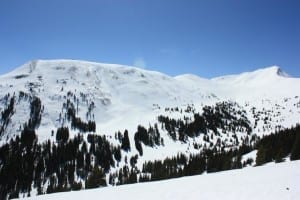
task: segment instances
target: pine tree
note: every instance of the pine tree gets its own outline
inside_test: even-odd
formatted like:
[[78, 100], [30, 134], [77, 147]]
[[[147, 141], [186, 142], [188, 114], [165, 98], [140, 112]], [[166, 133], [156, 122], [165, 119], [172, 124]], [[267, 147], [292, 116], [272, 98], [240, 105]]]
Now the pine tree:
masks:
[[256, 159], [256, 165], [258, 166], [263, 164], [266, 163], [266, 152], [265, 148], [261, 147], [260, 147], [257, 152]]
[[119, 162], [120, 162], [122, 157], [120, 147], [119, 147], [115, 149], [114, 152], [114, 157], [118, 163]]
[[127, 152], [130, 151], [131, 147], [130, 149], [130, 143], [129, 139], [128, 132], [126, 129], [124, 132], [124, 137], [122, 138], [122, 142], [121, 147], [123, 150]]
[[144, 155], [143, 154], [143, 149], [141, 144], [142, 143], [137, 140], [135, 140], [135, 144], [136, 148], [139, 153], [140, 156]]
[[94, 167], [93, 171], [91, 172], [86, 181], [85, 185], [87, 189], [100, 187], [108, 185], [106, 184], [105, 175], [102, 169], [97, 167]]
[[294, 144], [292, 148], [290, 160], [299, 160], [300, 158], [300, 132], [299, 132], [297, 133], [296, 134], [296, 138]]
[[69, 137], [69, 131], [68, 127], [62, 127], [57, 129], [56, 138], [57, 142], [67, 143], [66, 142], [68, 141]]

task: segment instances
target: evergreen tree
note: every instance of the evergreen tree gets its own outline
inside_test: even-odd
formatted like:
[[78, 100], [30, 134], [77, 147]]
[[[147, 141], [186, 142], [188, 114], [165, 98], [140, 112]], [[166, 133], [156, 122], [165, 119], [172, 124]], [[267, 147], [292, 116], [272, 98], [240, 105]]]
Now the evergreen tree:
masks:
[[295, 133], [297, 134], [296, 137], [295, 141], [292, 148], [290, 160], [299, 160], [300, 158], [300, 134], [300, 130], [298, 130], [299, 132]]
[[68, 141], [69, 137], [69, 131], [68, 127], [62, 127], [57, 129], [56, 138], [57, 142], [67, 143], [66, 142]]
[[123, 150], [127, 152], [130, 151], [130, 143], [129, 139], [128, 132], [126, 129], [124, 132], [124, 137], [122, 138], [122, 142], [121, 147]]
[[101, 187], [108, 185], [106, 184], [105, 175], [102, 169], [98, 168], [99, 167], [94, 167], [93, 171], [91, 172], [86, 181], [85, 186], [87, 189]]
[[135, 139], [135, 144], [136, 148], [139, 153], [140, 156], [144, 155], [143, 154], [143, 149], [140, 141], [136, 140]]
[[114, 152], [114, 157], [116, 160], [116, 161], [120, 162], [122, 157], [120, 147], [119, 147], [115, 149]]
[[257, 150], [256, 161], [256, 165], [259, 166], [265, 163], [266, 163], [266, 151], [264, 147], [259, 147], [258, 152]]

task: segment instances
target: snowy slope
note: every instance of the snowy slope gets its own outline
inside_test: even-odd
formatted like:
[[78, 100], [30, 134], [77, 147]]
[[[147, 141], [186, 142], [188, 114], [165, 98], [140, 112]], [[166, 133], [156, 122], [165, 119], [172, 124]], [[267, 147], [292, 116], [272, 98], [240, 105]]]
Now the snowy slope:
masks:
[[[149, 121], [153, 116], [144, 115], [144, 113], [152, 114], [153, 104], [158, 104], [162, 106], [179, 105], [192, 102], [193, 100], [206, 98], [201, 93], [195, 94], [173, 78], [157, 72], [153, 72], [126, 66], [107, 64], [102, 64], [79, 61], [57, 60], [51, 61], [38, 61], [30, 62], [10, 73], [0, 77], [0, 95], [22, 91], [32, 93], [40, 97], [45, 106], [45, 110], [42, 124], [47, 127], [57, 127], [58, 111], [61, 110], [64, 96], [70, 91], [79, 96], [81, 92], [86, 95], [88, 101], [92, 101], [96, 104], [95, 116], [95, 120], [99, 125], [99, 131], [104, 132], [115, 132], [117, 123], [121, 128], [125, 127], [129, 128], [133, 126], [135, 129], [137, 124]], [[85, 110], [82, 108], [81, 116], [85, 117]]]
[[293, 97], [299, 94], [299, 90], [297, 90], [297, 85], [299, 85], [299, 79], [291, 77], [277, 66], [274, 66], [266, 68], [260, 69], [252, 72], [247, 72], [237, 75], [231, 75], [214, 78], [210, 80], [202, 79], [196, 76], [192, 75], [183, 75], [175, 77], [176, 79], [193, 86], [198, 85], [198, 90], [207, 88], [218, 96], [224, 98], [232, 99], [238, 101], [242, 101], [259, 99], [268, 98], [273, 100], [278, 99], [285, 97]]
[[[49, 139], [55, 141], [55, 137], [51, 136], [51, 132], [62, 126], [71, 126], [68, 122], [60, 120], [64, 114], [63, 107], [68, 98], [78, 104], [78, 116], [84, 120], [94, 120], [96, 124], [96, 133], [113, 136], [119, 129], [122, 133], [126, 128], [130, 135], [131, 144], [134, 144], [133, 136], [139, 124], [146, 126], [157, 123], [157, 116], [164, 114], [176, 119], [181, 119], [185, 116], [193, 117], [192, 113], [168, 112], [165, 108], [179, 107], [179, 109], [185, 109], [188, 105], [192, 105], [196, 112], [201, 112], [204, 105], [213, 105], [217, 102], [226, 101], [237, 102], [245, 111], [253, 127], [253, 134], [261, 135], [272, 133], [278, 126], [290, 127], [300, 122], [300, 91], [298, 87], [300, 83], [300, 79], [290, 77], [278, 67], [270, 67], [251, 72], [209, 79], [201, 78], [195, 75], [184, 75], [173, 77], [157, 72], [145, 70], [128, 66], [71, 60], [35, 60], [27, 63], [11, 72], [0, 77], [0, 111], [4, 110], [8, 103], [4, 101], [4, 96], [8, 93], [17, 95], [21, 91], [40, 98], [44, 108], [42, 115], [41, 124], [36, 131], [41, 142]], [[28, 120], [30, 106], [28, 101], [18, 100], [15, 106], [15, 111], [1, 138], [0, 144], [3, 144], [16, 135], [20, 134], [23, 126]], [[194, 152], [190, 147], [193, 141], [189, 141], [185, 144], [171, 140], [163, 130], [160, 130], [166, 146], [156, 149], [146, 148], [143, 159], [157, 159], [176, 154], [178, 152]], [[254, 126], [255, 120], [254, 109], [260, 116], [256, 126]], [[203, 143], [202, 138], [198, 138], [195, 142]], [[79, 130], [72, 130], [72, 135], [77, 134]], [[89, 115], [88, 114], [91, 103], [93, 106]], [[242, 137], [243, 133], [238, 133], [238, 138]], [[231, 139], [222, 137], [221, 141]], [[268, 116], [268, 123], [263, 122]], [[132, 155], [137, 153], [134, 149]]]
[[[56, 143], [55, 131], [61, 127], [69, 127], [71, 138], [80, 132], [86, 141], [88, 133], [108, 136], [107, 140], [115, 146], [121, 145], [116, 136], [117, 131], [123, 132], [127, 128], [132, 151], [122, 151], [122, 160], [115, 166], [110, 168], [110, 172], [116, 172], [121, 168], [129, 165], [127, 160], [139, 154], [136, 166], [140, 171], [145, 161], [169, 158], [180, 153], [187, 155], [198, 154], [201, 150], [211, 148], [230, 150], [237, 148], [246, 141], [249, 145], [253, 145], [256, 137], [266, 135], [278, 130], [294, 126], [300, 122], [300, 79], [291, 77], [276, 66], [261, 69], [251, 72], [208, 79], [189, 74], [173, 77], [157, 72], [121, 65], [97, 63], [73, 60], [38, 60], [29, 62], [7, 74], [0, 76], [0, 110], [1, 116], [8, 110], [11, 99], [15, 98], [13, 110], [7, 116], [8, 121], [0, 119], [0, 146], [6, 143], [11, 139], [20, 134], [32, 116], [32, 102], [34, 98], [39, 98], [42, 105], [40, 112], [42, 121], [34, 128], [40, 143], [49, 140]], [[159, 120], [157, 116], [166, 116], [172, 119], [193, 122], [195, 113], [202, 114], [207, 106], [214, 108], [220, 105], [228, 105], [222, 108], [231, 115], [231, 119], [227, 118], [220, 119], [228, 128], [217, 127], [217, 133], [210, 128], [206, 134], [202, 133], [195, 137], [186, 136], [185, 140], [179, 140], [179, 127], [175, 128], [176, 139], [172, 138], [169, 132]], [[147, 129], [157, 124], [163, 144], [151, 146], [142, 143], [143, 151], [142, 157], [137, 150], [134, 139], [138, 124]], [[69, 105], [73, 105], [77, 117], [86, 123], [90, 121], [96, 122], [96, 130], [84, 133], [77, 128], [72, 127], [72, 123], [67, 117]], [[248, 133], [244, 127], [229, 127], [230, 120], [236, 120], [231, 124], [240, 124], [241, 119], [248, 125], [251, 131]], [[243, 156], [243, 162], [249, 158], [255, 158], [256, 152]], [[30, 195], [36, 195], [36, 189], [32, 190]], [[47, 182], [43, 188], [45, 193]], [[102, 191], [108, 191], [112, 189], [108, 188]], [[228, 188], [222, 192], [227, 192]]]
[[222, 199], [227, 200], [237, 199], [242, 200], [264, 200], [268, 199], [277, 200], [294, 200], [299, 199], [300, 193], [299, 181], [300, 177], [300, 161], [277, 164], [270, 164], [260, 167], [251, 167], [238, 170], [227, 171], [218, 173], [174, 179], [165, 181], [127, 185], [115, 187], [111, 187], [75, 192], [59, 193], [34, 197], [28, 199], [50, 199], [63, 200], [70, 199], [74, 200], [81, 199], [120, 199], [120, 197], [125, 200], [144, 199], [142, 200], [165, 199], [172, 199], [176, 200], [191, 199], [216, 200]]

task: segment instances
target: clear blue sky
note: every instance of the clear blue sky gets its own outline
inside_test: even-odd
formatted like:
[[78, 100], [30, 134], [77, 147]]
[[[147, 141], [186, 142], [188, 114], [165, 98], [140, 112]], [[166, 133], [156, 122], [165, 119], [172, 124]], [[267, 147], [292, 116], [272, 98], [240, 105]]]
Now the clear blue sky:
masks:
[[278, 65], [289, 74], [300, 77], [300, 0], [294, 0], [48, 0], [0, 0], [0, 75], [7, 72], [30, 60], [37, 59], [57, 59], [61, 58], [87, 60], [101, 62], [135, 65], [173, 75], [188, 73], [193, 73], [203, 77], [213, 77], [226, 74], [238, 73], [272, 65]]

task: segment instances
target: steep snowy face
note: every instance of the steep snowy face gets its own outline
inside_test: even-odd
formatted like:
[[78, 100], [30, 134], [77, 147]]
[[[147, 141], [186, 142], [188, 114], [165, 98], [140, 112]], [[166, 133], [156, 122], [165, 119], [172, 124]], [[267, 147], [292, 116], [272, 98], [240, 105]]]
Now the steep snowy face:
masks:
[[[156, 118], [156, 114], [153, 110], [155, 104], [163, 107], [176, 106], [191, 103], [197, 100], [201, 101], [207, 99], [216, 98], [207, 94], [187, 88], [180, 82], [173, 78], [158, 72], [148, 71], [142, 69], [120, 65], [95, 63], [91, 62], [68, 60], [38, 60], [27, 63], [13, 71], [5, 75], [0, 76], [0, 94], [3, 99], [6, 94], [17, 95], [21, 92], [33, 96], [37, 96], [41, 101], [44, 107], [41, 125], [39, 129], [43, 129], [48, 134], [41, 134], [42, 138], [48, 139], [49, 131], [63, 125], [59, 121], [64, 104], [72, 95], [72, 102], [78, 106], [77, 114], [80, 118], [88, 120], [87, 114], [88, 112], [99, 125], [99, 130], [105, 131], [113, 133], [120, 128], [136, 129], [137, 124], [144, 123], [149, 123], [150, 119]], [[17, 101], [18, 108], [14, 114], [12, 119], [6, 130], [7, 135], [12, 135], [26, 123], [26, 117], [22, 117], [22, 113], [29, 113], [29, 104], [25, 106], [20, 106], [23, 101]], [[0, 105], [0, 111], [4, 110], [7, 103]]]
[[3, 91], [29, 90], [43, 96], [43, 91], [47, 96], [56, 95], [64, 90], [67, 91], [78, 91], [92, 95], [97, 100], [111, 104], [122, 104], [139, 105], [143, 107], [155, 104], [172, 105], [177, 105], [187, 103], [195, 103], [213, 99], [251, 100], [263, 97], [274, 99], [273, 98], [291, 97], [297, 95], [297, 86], [300, 81], [296, 78], [292, 78], [277, 66], [257, 70], [253, 72], [248, 72], [237, 75], [232, 75], [208, 79], [201, 78], [195, 75], [188, 74], [175, 77], [171, 77], [158, 72], [148, 71], [141, 69], [127, 66], [110, 64], [103, 64], [83, 61], [65, 60], [38, 60], [27, 63], [14, 71], [0, 77], [1, 81], [0, 89]]
[[[206, 79], [190, 74], [173, 77], [157, 72], [122, 65], [108, 64], [71, 60], [35, 60], [27, 63], [13, 71], [0, 77], [0, 112], [4, 111], [8, 103], [6, 94], [19, 96], [19, 93], [25, 93], [32, 97], [36, 96], [41, 100], [43, 107], [39, 132], [40, 138], [49, 139], [50, 131], [67, 124], [60, 119], [66, 114], [63, 108], [69, 100], [75, 105], [77, 116], [87, 121], [92, 120], [97, 123], [97, 132], [113, 133], [118, 130], [122, 130], [126, 128], [134, 133], [138, 124], [145, 124], [154, 123], [163, 110], [168, 107], [186, 108], [187, 105], [195, 105], [200, 113], [203, 105], [211, 105], [221, 101], [235, 101], [242, 105], [246, 103], [256, 107], [263, 108], [267, 106], [262, 104], [262, 100], [268, 100], [273, 105], [282, 103], [284, 98], [293, 98], [300, 95], [300, 91], [297, 87], [300, 83], [299, 79], [290, 77], [277, 66], [261, 69], [256, 71], [210, 79]], [[27, 122], [30, 111], [30, 103], [17, 98], [14, 112], [6, 128], [7, 136], [17, 134]]]
[[1, 88], [16, 90], [20, 89], [25, 90], [29, 88], [28, 84], [34, 84], [34, 87], [31, 87], [31, 91], [40, 94], [44, 91], [48, 95], [52, 94], [54, 95], [60, 92], [60, 90], [72, 91], [76, 90], [89, 93], [95, 96], [95, 100], [103, 98], [110, 102], [117, 101], [116, 103], [141, 104], [144, 106], [150, 106], [154, 103], [170, 103], [180, 101], [180, 99], [192, 99], [196, 98], [188, 89], [183, 87], [180, 83], [171, 77], [157, 72], [148, 71], [132, 67], [119, 65], [94, 63], [90, 62], [65, 60], [57, 60], [45, 61], [39, 60], [30, 62], [10, 73], [1, 77], [2, 81]]

